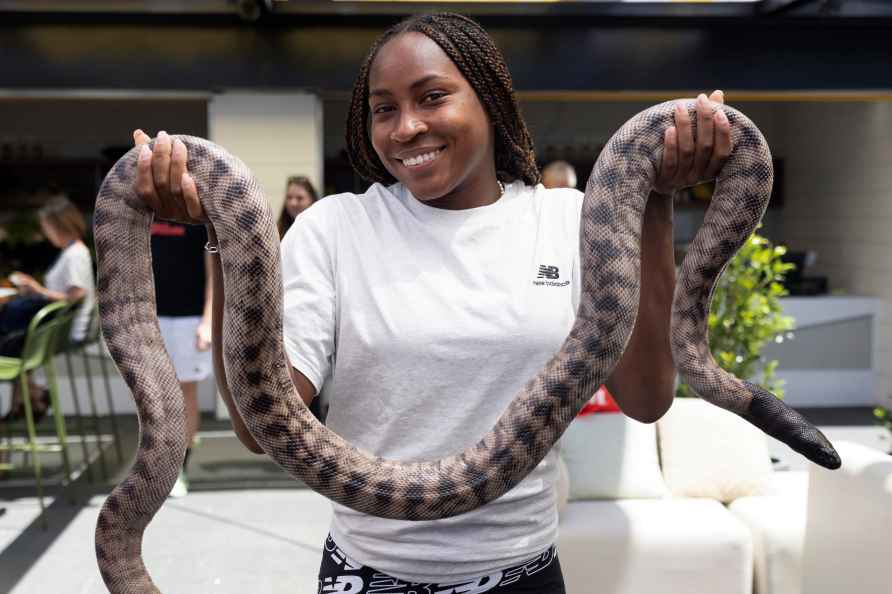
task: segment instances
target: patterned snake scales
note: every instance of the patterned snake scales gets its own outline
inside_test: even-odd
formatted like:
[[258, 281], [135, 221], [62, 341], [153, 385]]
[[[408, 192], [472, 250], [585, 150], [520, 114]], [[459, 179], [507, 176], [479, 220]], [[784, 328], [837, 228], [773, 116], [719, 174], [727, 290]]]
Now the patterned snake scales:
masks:
[[[227, 383], [250, 432], [275, 463], [327, 497], [368, 514], [410, 520], [441, 518], [467, 512], [504, 494], [538, 464], [620, 358], [635, 323], [639, 297], [639, 253], [643, 211], [659, 165], [665, 128], [674, 124], [672, 101], [645, 110], [628, 121], [610, 140], [591, 173], [585, 194], [581, 227], [582, 297], [574, 326], [559, 352], [518, 394], [492, 430], [467, 450], [435, 462], [394, 462], [358, 450], [317, 422], [292, 387], [282, 346], [282, 296], [277, 235], [272, 215], [254, 177], [241, 161], [206, 140], [180, 135], [188, 150], [188, 168], [196, 182], [202, 204], [218, 235], [225, 281], [225, 308], [222, 345]], [[141, 559], [142, 532], [164, 501], [177, 476], [185, 450], [183, 402], [175, 374], [160, 337], [156, 317], [149, 231], [153, 216], [134, 191], [137, 151], [132, 149], [117, 162], [104, 181], [97, 198], [94, 223], [99, 272], [98, 291], [102, 328], [108, 347], [136, 401], [141, 428], [139, 450], [130, 474], [108, 497], [98, 518], [95, 540], [99, 568], [108, 589], [115, 594], [158, 592]], [[718, 177], [717, 190], [680, 272], [672, 309], [671, 346], [676, 367], [693, 389], [707, 401], [733, 412], [822, 466], [838, 469], [841, 460], [823, 434], [773, 395], [720, 369], [711, 356], [707, 338], [708, 307], [714, 286], [725, 265], [759, 223], [769, 198], [773, 176], [770, 154], [763, 136], [751, 121], [730, 107], [723, 107], [731, 123], [733, 151]], [[696, 122], [695, 101], [685, 100], [692, 122]]]

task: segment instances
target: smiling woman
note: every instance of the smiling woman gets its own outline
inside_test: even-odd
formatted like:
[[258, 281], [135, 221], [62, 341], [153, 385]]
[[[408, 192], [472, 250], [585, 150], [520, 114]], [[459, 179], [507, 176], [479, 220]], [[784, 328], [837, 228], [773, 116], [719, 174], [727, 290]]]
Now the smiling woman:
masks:
[[[365, 193], [328, 196], [297, 218], [281, 242], [284, 342], [296, 390], [307, 403], [320, 394], [329, 405], [326, 425], [357, 448], [383, 458], [402, 461], [438, 460], [471, 447], [492, 428], [514, 397], [558, 350], [574, 322], [580, 298], [579, 236], [583, 194], [573, 189], [545, 189], [541, 184], [529, 132], [518, 107], [508, 67], [491, 38], [475, 21], [454, 13], [415, 16], [392, 27], [373, 44], [357, 76], [346, 126], [348, 153], [355, 171], [373, 183]], [[396, 594], [417, 590], [474, 592], [559, 594], [565, 591], [555, 548], [557, 451], [553, 448], [524, 479], [504, 495], [472, 511], [447, 519], [410, 521], [375, 517], [337, 503], [319, 574], [319, 591], [369, 592], [373, 578]], [[671, 403], [674, 373], [669, 344], [669, 315], [674, 285], [671, 200], [653, 193], [645, 208], [641, 242], [641, 301], [632, 337], [607, 383], [617, 402], [629, 416], [649, 423], [660, 417]], [[697, 141], [686, 109], [675, 110], [675, 126], [668, 128], [656, 188], [665, 193], [716, 174], [730, 152], [729, 125], [721, 110], [721, 92], [697, 102]], [[160, 133], [152, 151], [145, 147], [138, 167], [137, 192], [159, 217], [208, 224], [187, 166], [186, 145]], [[261, 452], [224, 385], [220, 386], [238, 436], [250, 449]], [[214, 348], [218, 350], [223, 299], [214, 299]], [[215, 295], [223, 296], [220, 261], [215, 262]], [[207, 225], [211, 243], [216, 243], [213, 225]], [[150, 139], [138, 132], [140, 145]]]
[[456, 210], [486, 205], [498, 199], [494, 154], [494, 129], [481, 102], [468, 82], [442, 49], [430, 38], [420, 33], [410, 32], [395, 38], [380, 50], [369, 72], [369, 100], [371, 115], [371, 140], [376, 154], [389, 173], [406, 185], [415, 198], [434, 206]]

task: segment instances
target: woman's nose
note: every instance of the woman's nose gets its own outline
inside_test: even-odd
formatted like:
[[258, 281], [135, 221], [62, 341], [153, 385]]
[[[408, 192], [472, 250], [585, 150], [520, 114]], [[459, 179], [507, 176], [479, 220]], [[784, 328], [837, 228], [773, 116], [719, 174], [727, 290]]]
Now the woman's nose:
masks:
[[409, 141], [419, 134], [423, 133], [427, 131], [427, 124], [413, 113], [407, 112], [400, 117], [396, 127], [391, 134], [391, 140], [395, 142], [405, 142]]

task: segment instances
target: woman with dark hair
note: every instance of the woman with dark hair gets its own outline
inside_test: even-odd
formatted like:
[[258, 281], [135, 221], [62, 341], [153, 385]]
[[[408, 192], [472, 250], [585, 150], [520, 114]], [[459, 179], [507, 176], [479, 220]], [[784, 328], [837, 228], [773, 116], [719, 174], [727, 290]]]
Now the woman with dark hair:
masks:
[[306, 176], [290, 176], [286, 183], [286, 192], [285, 199], [278, 223], [279, 235], [281, 239], [291, 226], [297, 216], [318, 200], [318, 194], [312, 182]]
[[[20, 296], [0, 309], [0, 356], [17, 356], [23, 347], [25, 330], [33, 315], [50, 302], [64, 300], [70, 302], [83, 300], [70, 331], [72, 340], [82, 340], [86, 335], [94, 300], [94, 282], [93, 267], [89, 249], [82, 240], [86, 231], [86, 223], [82, 214], [64, 194], [51, 197], [38, 212], [38, 218], [43, 234], [52, 245], [62, 251], [45, 275], [43, 284], [24, 272], [15, 272], [10, 275], [11, 282], [18, 287]], [[46, 414], [49, 400], [45, 388], [30, 384], [36, 419]], [[16, 384], [11, 407], [5, 419], [19, 418], [23, 415], [24, 409]]]
[[[546, 189], [541, 185], [530, 135], [521, 115], [506, 63], [493, 41], [476, 22], [459, 14], [415, 16], [394, 26], [373, 44], [356, 80], [346, 126], [348, 153], [355, 171], [373, 183], [365, 193], [329, 196], [296, 220], [281, 244], [285, 344], [297, 392], [308, 403], [322, 390], [329, 403], [326, 425], [362, 450], [395, 460], [436, 460], [466, 448], [491, 428], [521, 387], [558, 350], [573, 323], [580, 294], [579, 234], [582, 193], [574, 189]], [[376, 518], [336, 504], [319, 574], [319, 591], [369, 592], [386, 584], [389, 592], [427, 591], [558, 594], [565, 591], [555, 548], [557, 452], [552, 450], [532, 473], [508, 493], [476, 510], [449, 519], [413, 522]], [[714, 118], [713, 104], [722, 100], [720, 92], [699, 99], [697, 143], [686, 111], [676, 110], [676, 125], [667, 132], [654, 196], [647, 203], [642, 232], [641, 300], [637, 322], [625, 353], [606, 384], [626, 414], [646, 423], [658, 419], [672, 402], [674, 374], [668, 335], [674, 280], [671, 193], [678, 188], [715, 176], [730, 153], [730, 128], [720, 109]], [[159, 216], [207, 224], [212, 244], [216, 234], [202, 212], [194, 182], [185, 169], [186, 146], [159, 135], [153, 150], [143, 147], [136, 190]], [[237, 435], [252, 451], [261, 452], [232, 402], [227, 402]], [[536, 282], [544, 267], [551, 282]], [[150, 139], [137, 131], [137, 144]]]

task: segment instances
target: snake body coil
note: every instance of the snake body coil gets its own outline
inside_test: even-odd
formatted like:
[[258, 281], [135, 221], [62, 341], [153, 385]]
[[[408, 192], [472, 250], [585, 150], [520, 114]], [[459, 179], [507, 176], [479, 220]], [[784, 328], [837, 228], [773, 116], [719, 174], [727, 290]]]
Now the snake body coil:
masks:
[[[585, 194], [580, 231], [581, 301], [574, 326], [560, 350], [515, 398], [492, 430], [467, 450], [436, 462], [406, 463], [385, 460], [358, 450], [317, 422], [292, 387], [281, 340], [282, 316], [278, 237], [270, 210], [253, 176], [242, 162], [207, 140], [180, 135], [188, 150], [188, 167], [219, 240], [225, 287], [223, 342], [226, 375], [231, 392], [251, 434], [277, 464], [325, 496], [363, 512], [390, 518], [417, 520], [441, 518], [466, 512], [500, 496], [521, 480], [543, 458], [597, 387], [604, 382], [621, 356], [635, 323], [639, 296], [640, 241], [644, 208], [660, 162], [664, 130], [673, 124], [673, 101], [647, 109], [628, 121], [609, 141], [592, 171]], [[98, 193], [94, 222], [99, 271], [98, 292], [103, 333], [111, 353], [136, 400], [141, 428], [139, 450], [130, 474], [107, 498], [96, 525], [96, 552], [102, 577], [113, 594], [158, 592], [141, 560], [142, 533], [175, 482], [185, 449], [183, 401], [174, 371], [163, 345], [156, 319], [149, 230], [153, 215], [134, 192], [137, 152], [134, 148], [115, 164]], [[724, 106], [731, 125], [733, 153], [722, 169], [710, 208], [684, 262], [673, 302], [671, 342], [677, 369], [702, 398], [734, 412], [818, 463], [834, 469], [841, 463], [832, 446], [820, 432], [774, 396], [721, 370], [710, 355], [707, 337], [708, 308], [712, 290], [724, 266], [753, 231], [764, 213], [773, 183], [769, 149], [757, 128], [741, 113]], [[694, 100], [687, 100], [688, 112], [696, 122]]]

